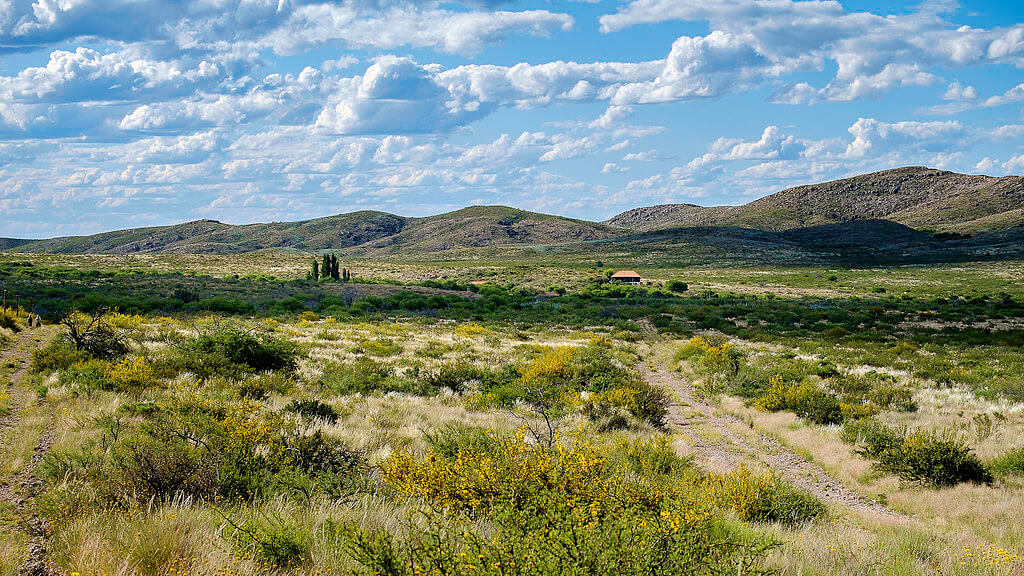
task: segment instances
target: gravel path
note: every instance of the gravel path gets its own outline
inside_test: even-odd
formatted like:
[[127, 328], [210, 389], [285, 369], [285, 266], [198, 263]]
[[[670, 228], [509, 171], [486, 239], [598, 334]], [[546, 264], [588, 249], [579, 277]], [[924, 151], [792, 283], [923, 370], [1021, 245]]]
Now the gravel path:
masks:
[[[848, 488], [817, 465], [797, 455], [776, 440], [753, 429], [741, 419], [697, 398], [690, 384], [660, 364], [655, 370], [645, 370], [645, 379], [672, 392], [678, 399], [669, 409], [668, 420], [671, 426], [692, 439], [695, 446], [695, 459], [714, 468], [732, 469], [738, 467], [744, 456], [755, 459], [789, 482], [824, 501], [848, 509], [897, 517], [905, 516], [877, 502], [868, 500]], [[708, 429], [714, 431], [714, 439], [707, 433]]]

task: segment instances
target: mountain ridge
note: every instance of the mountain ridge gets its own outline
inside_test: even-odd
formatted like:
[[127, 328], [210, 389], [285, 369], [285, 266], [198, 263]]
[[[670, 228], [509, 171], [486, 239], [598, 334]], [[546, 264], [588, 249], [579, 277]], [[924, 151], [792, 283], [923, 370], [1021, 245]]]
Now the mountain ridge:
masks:
[[[668, 204], [631, 209], [599, 223], [501, 206], [474, 206], [426, 217], [406, 217], [379, 211], [365, 210], [300, 221], [231, 225], [207, 218], [173, 225], [118, 230], [91, 235], [34, 240], [0, 238], [0, 250], [49, 253], [241, 253], [265, 250], [335, 250], [351, 256], [376, 257], [416, 254], [436, 254], [491, 247], [568, 246], [597, 243], [651, 231], [688, 228], [744, 229], [785, 234], [771, 237], [813, 244], [813, 234], [829, 234], [831, 246], [842, 246], [844, 233], [857, 246], [888, 242], [889, 234], [918, 247], [930, 235], [959, 237], [1003, 232], [1024, 227], [1024, 178], [1018, 176], [996, 177], [967, 175], [921, 167], [904, 167], [832, 181], [789, 188], [742, 205], [706, 207], [689, 204]], [[854, 222], [867, 223], [852, 227], [840, 225]], [[878, 223], [896, 223], [898, 228]]]
[[735, 226], [770, 231], [775, 231], [862, 220], [890, 220], [920, 230], [949, 233], [971, 234], [1011, 229], [1024, 223], [1024, 178], [1017, 176], [994, 177], [969, 175], [923, 167], [902, 167], [826, 182], [792, 187], [738, 206], [703, 207], [690, 204], [669, 204], [631, 209], [604, 221], [607, 225], [643, 230], [691, 226]]

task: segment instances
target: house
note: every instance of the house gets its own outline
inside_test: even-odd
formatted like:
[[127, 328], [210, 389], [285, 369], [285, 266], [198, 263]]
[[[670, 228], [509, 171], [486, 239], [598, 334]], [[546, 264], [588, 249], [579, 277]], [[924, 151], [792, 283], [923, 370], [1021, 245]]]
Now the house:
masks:
[[636, 285], [641, 284], [641, 277], [637, 272], [630, 270], [621, 270], [615, 273], [609, 278], [613, 282], [617, 282]]

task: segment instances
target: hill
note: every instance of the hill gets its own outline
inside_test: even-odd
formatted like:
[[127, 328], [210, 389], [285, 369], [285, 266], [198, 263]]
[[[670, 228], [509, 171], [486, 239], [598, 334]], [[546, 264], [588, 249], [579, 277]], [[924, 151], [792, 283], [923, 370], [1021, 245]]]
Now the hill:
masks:
[[399, 232], [406, 224], [405, 218], [381, 212], [363, 211], [304, 221], [265, 223], [236, 226], [211, 220], [202, 220], [169, 226], [130, 229], [79, 237], [65, 237], [24, 243], [16, 247], [21, 251], [52, 253], [132, 253], [143, 252], [194, 253], [241, 253], [273, 248], [312, 249], [336, 248], [340, 250]]
[[466, 248], [478, 248], [513, 245], [545, 245], [570, 243], [594, 240], [622, 235], [623, 231], [603, 224], [526, 211], [502, 206], [474, 206], [447, 213], [424, 218], [410, 218], [405, 229], [394, 235], [372, 241], [349, 252], [367, 255], [381, 253], [412, 252], [431, 253]]
[[703, 207], [687, 204], [673, 204], [633, 209], [606, 220], [606, 224], [640, 231], [689, 226], [730, 226], [776, 231], [863, 220], [890, 220], [916, 229], [950, 233], [973, 234], [1011, 229], [1024, 223], [1024, 178], [1015, 175], [1000, 178], [968, 175], [920, 167], [904, 167], [818, 184], [800, 186], [784, 190], [741, 206]]
[[[999, 256], [1024, 236], [1024, 178], [973, 176], [912, 166], [823, 183], [790, 188], [741, 206], [702, 207], [686, 203], [637, 208], [600, 223], [497, 206], [474, 206], [434, 216], [413, 218], [375, 211], [362, 211], [303, 221], [232, 225], [205, 219], [176, 225], [122, 230], [88, 236], [33, 240], [0, 239], [0, 250], [51, 253], [240, 253], [271, 249], [334, 250], [349, 256], [376, 258], [462, 259], [529, 251], [554, 255], [617, 249], [642, 250], [658, 246], [667, 257], [691, 251], [695, 257], [714, 253], [724, 258], [756, 259], [757, 254], [805, 259], [860, 257], [891, 259], [927, 259], [929, 251], [957, 259], [968, 254]], [[952, 244], [941, 240], [961, 240], [974, 235], [972, 243]], [[647, 234], [675, 229], [672, 234]]]
[[456, 249], [519, 244], [552, 244], [605, 238], [622, 232], [602, 224], [536, 213], [500, 206], [478, 206], [424, 218], [408, 218], [382, 212], [362, 211], [303, 221], [232, 225], [212, 220], [202, 220], [175, 225], [122, 230], [81, 237], [64, 237], [37, 241], [9, 239], [0, 240], [0, 249], [47, 253], [239, 253], [270, 249], [320, 250], [333, 249], [366, 255], [401, 251], [434, 252]]

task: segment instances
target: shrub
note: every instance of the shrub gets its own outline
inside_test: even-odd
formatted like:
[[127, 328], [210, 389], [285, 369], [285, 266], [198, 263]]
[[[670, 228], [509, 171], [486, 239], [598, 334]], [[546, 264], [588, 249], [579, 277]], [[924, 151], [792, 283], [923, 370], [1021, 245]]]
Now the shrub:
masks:
[[245, 378], [238, 383], [238, 394], [243, 398], [254, 400], [264, 400], [274, 393], [284, 395], [294, 388], [294, 381], [287, 375], [279, 373], [264, 373], [253, 376], [249, 376]]
[[59, 380], [61, 384], [74, 390], [88, 394], [101, 390], [109, 390], [110, 386], [106, 379], [106, 375], [111, 365], [108, 361], [97, 360], [88, 360], [75, 363], [59, 372]]
[[840, 403], [840, 407], [843, 420], [857, 420], [871, 417], [879, 413], [878, 407], [871, 403], [860, 403], [856, 404], [846, 403]]
[[482, 379], [483, 371], [471, 363], [464, 361], [447, 362], [440, 365], [437, 369], [426, 374], [422, 381], [424, 385], [435, 390], [447, 388], [455, 392], [462, 392], [468, 382]]
[[204, 378], [215, 375], [236, 376], [242, 374], [276, 370], [295, 371], [298, 354], [296, 346], [287, 340], [264, 333], [256, 333], [236, 327], [222, 327], [211, 332], [202, 334], [183, 343], [180, 348], [184, 368]]
[[339, 394], [351, 394], [355, 393], [370, 394], [378, 390], [389, 391], [394, 387], [387, 385], [395, 376], [394, 370], [389, 363], [361, 357], [351, 363], [337, 363], [326, 366], [319, 382], [321, 387]]
[[425, 439], [432, 452], [442, 457], [451, 458], [456, 456], [460, 453], [485, 454], [494, 452], [500, 444], [486, 429], [461, 423], [452, 423], [424, 433]]
[[873, 420], [847, 422], [842, 432], [842, 439], [857, 446], [857, 453], [876, 460], [876, 467], [880, 470], [895, 474], [904, 480], [940, 486], [951, 486], [962, 482], [987, 483], [991, 481], [991, 474], [973, 452], [950, 432], [941, 433], [924, 430], [909, 432], [905, 429], [893, 429]]
[[591, 393], [590, 405], [598, 407], [597, 413], [604, 413], [600, 408], [601, 403], [622, 408], [637, 418], [648, 421], [655, 425], [661, 425], [667, 412], [668, 396], [663, 390], [646, 382], [633, 371], [622, 366], [613, 358], [607, 346], [597, 343], [582, 347], [563, 346], [547, 351], [521, 368], [517, 397], [531, 404], [558, 411], [564, 409], [583, 391]]
[[217, 493], [218, 488], [216, 459], [212, 453], [183, 439], [164, 433], [135, 436], [115, 446], [112, 458], [115, 468], [118, 472], [119, 491], [122, 497], [133, 496], [142, 501], [152, 499], [166, 501], [180, 495], [203, 499], [213, 498]]
[[250, 550], [271, 566], [282, 568], [293, 568], [301, 565], [309, 560], [310, 539], [308, 534], [293, 522], [276, 515], [272, 516], [265, 516], [254, 522], [247, 522], [240, 526], [231, 522], [236, 529], [234, 535], [237, 546], [243, 550]]
[[41, 373], [48, 373], [67, 369], [73, 365], [91, 359], [87, 352], [76, 349], [71, 342], [63, 338], [56, 338], [32, 352], [32, 370]]
[[4, 308], [0, 308], [0, 328], [3, 328], [15, 333], [19, 332], [21, 329], [17, 319], [17, 315], [14, 310]]
[[801, 523], [823, 515], [826, 511], [825, 505], [812, 496], [796, 489], [785, 481], [770, 475], [756, 475], [742, 467], [736, 470], [720, 476], [711, 476], [705, 481], [707, 489], [723, 507], [731, 508], [743, 521], [770, 522], [778, 522], [791, 525]]
[[762, 396], [754, 400], [754, 406], [760, 410], [771, 411], [791, 410], [799, 416], [817, 424], [834, 424], [842, 422], [843, 418], [842, 409], [838, 400], [834, 396], [823, 390], [812, 382], [805, 381], [793, 384], [785, 384], [779, 376], [771, 377], [769, 387]]
[[315, 399], [294, 399], [285, 408], [286, 411], [292, 412], [308, 419], [319, 419], [324, 420], [330, 423], [335, 423], [339, 417], [339, 413], [330, 405]]
[[671, 280], [666, 284], [666, 288], [670, 291], [676, 293], [685, 293], [688, 289], [688, 283], [678, 280]]
[[117, 363], [110, 365], [105, 374], [106, 380], [112, 390], [122, 392], [142, 390], [154, 385], [156, 381], [153, 367], [143, 356], [130, 356]]
[[707, 377], [706, 386], [713, 389], [722, 387], [739, 373], [742, 365], [742, 354], [733, 348], [729, 342], [725, 342], [715, 345], [704, 337], [698, 336], [690, 339], [677, 353], [675, 357], [676, 363], [689, 359], [695, 371]]
[[[623, 409], [638, 419], [646, 421], [656, 426], [662, 426], [668, 412], [669, 398], [667, 393], [661, 388], [638, 379], [630, 381], [611, 389], [591, 395], [591, 404], [599, 404], [604, 402]], [[597, 413], [601, 412], [599, 407]]]
[[[433, 451], [424, 459], [397, 453], [382, 465], [382, 480], [400, 495], [428, 501], [423, 523], [413, 524], [404, 541], [386, 531], [364, 532], [354, 529], [350, 556], [370, 574], [503, 574], [514, 566], [514, 573], [532, 576], [563, 573], [567, 566], [585, 567], [588, 574], [760, 574], [759, 559], [769, 545], [742, 535], [735, 526], [721, 520], [699, 484], [638, 478], [620, 465], [630, 461], [611, 446], [594, 446], [578, 438], [571, 445], [547, 449], [529, 444], [519, 437], [498, 439], [484, 450], [464, 446], [449, 456]], [[476, 529], [483, 517], [487, 519], [488, 533], [482, 537]], [[664, 471], [671, 467], [654, 463], [650, 466]]]
[[129, 350], [127, 340], [123, 326], [118, 325], [120, 320], [131, 317], [115, 314], [107, 316], [106, 310], [101, 308], [91, 315], [79, 312], [74, 312], [63, 318], [61, 322], [65, 327], [65, 331], [62, 337], [73, 346], [75, 350], [86, 353], [90, 357], [100, 359], [114, 359], [125, 355]]

